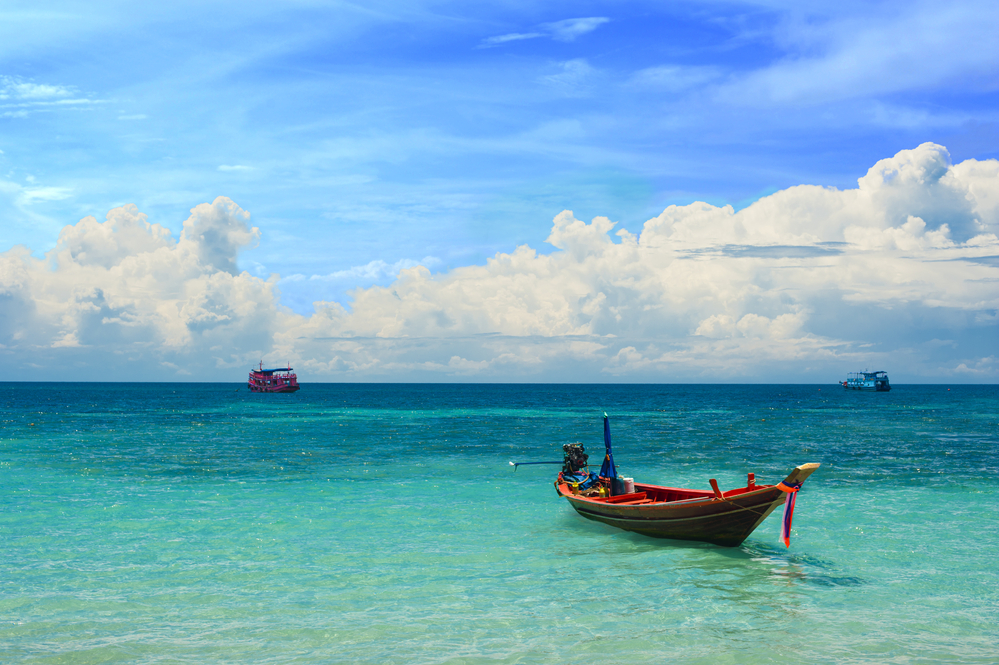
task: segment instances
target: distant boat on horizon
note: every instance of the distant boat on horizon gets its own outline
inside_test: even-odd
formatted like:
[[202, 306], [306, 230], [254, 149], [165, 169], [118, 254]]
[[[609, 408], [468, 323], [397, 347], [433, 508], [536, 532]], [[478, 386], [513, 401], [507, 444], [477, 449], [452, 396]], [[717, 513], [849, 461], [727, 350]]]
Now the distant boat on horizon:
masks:
[[874, 371], [874, 372], [863, 371], [848, 374], [848, 379], [842, 382], [843, 387], [850, 390], [854, 390], [886, 392], [891, 390], [888, 376], [885, 371]]
[[248, 387], [251, 392], [275, 393], [299, 391], [299, 387], [296, 375], [290, 366], [283, 368], [264, 369], [261, 361], [257, 369], [251, 369], [248, 379]]

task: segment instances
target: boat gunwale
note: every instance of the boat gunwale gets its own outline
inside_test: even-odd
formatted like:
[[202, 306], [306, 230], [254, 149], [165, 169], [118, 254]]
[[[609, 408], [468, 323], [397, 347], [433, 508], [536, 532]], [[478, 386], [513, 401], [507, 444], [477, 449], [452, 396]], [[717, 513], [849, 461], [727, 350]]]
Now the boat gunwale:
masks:
[[[632, 504], [626, 503], [610, 503], [603, 497], [586, 497], [572, 493], [567, 482], [557, 484], [557, 492], [575, 505], [577, 501], [582, 505], [591, 505], [630, 509], [667, 508], [674, 506], [679, 507], [690, 507], [702, 503], [706, 505], [713, 503], [734, 503], [736, 498], [756, 497], [764, 493], [772, 494], [772, 490], [776, 489], [776, 485], [755, 485], [754, 489], [727, 496], [723, 492], [721, 500], [710, 491], [702, 497], [672, 501], [653, 501]], [[697, 490], [681, 488], [672, 488], [647, 484], [635, 484], [637, 493], [639, 486], [659, 489], [686, 492], [701, 492], [705, 490]], [[748, 487], [735, 489], [748, 489]]]

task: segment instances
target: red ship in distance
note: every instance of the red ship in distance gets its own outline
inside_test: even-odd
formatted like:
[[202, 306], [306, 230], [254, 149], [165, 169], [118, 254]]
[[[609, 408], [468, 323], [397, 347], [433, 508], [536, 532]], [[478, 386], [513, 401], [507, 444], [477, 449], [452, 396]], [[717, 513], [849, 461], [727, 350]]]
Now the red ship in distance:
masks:
[[298, 391], [300, 387], [297, 380], [297, 376], [290, 366], [282, 368], [264, 369], [261, 362], [258, 368], [250, 370], [248, 381], [248, 387], [253, 392], [262, 392], [269, 393]]

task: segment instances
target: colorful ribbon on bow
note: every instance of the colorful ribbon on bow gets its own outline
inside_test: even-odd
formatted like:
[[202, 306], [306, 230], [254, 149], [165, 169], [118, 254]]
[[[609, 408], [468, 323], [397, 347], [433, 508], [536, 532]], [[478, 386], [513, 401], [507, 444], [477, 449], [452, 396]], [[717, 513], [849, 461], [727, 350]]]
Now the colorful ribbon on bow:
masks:
[[802, 482], [796, 482], [787, 483], [782, 481], [776, 485], [776, 488], [786, 493], [785, 503], [783, 516], [781, 522], [781, 530], [780, 537], [788, 548], [790, 544], [790, 536], [792, 519], [794, 508], [796, 495], [802, 486]]

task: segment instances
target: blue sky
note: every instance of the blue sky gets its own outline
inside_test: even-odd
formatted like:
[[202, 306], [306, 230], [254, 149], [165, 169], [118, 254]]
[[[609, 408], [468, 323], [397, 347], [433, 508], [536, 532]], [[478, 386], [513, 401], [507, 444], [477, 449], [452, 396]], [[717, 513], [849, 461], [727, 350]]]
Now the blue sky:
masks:
[[[0, 11], [0, 253], [23, 244], [38, 261], [57, 248], [63, 228], [130, 204], [178, 241], [193, 208], [226, 196], [259, 232], [244, 244], [227, 244], [238, 272], [266, 281], [274, 306], [316, 324], [326, 301], [353, 313], [360, 294], [375, 286], [392, 290], [401, 270], [423, 266], [440, 282], [525, 244], [541, 256], [567, 251], [547, 242], [563, 209], [585, 221], [604, 215], [617, 224], [607, 237], [621, 244], [620, 229], [636, 234], [671, 205], [707, 204], [742, 211], [758, 200], [804, 184], [849, 191], [876, 163], [929, 142], [945, 148], [951, 165], [999, 158], [999, 12], [994, 3], [622, 2], [391, 3], [288, 2], [174, 3], [158, 7], [122, 2], [7, 2]], [[454, 374], [445, 356], [389, 360], [368, 346], [371, 362], [337, 364], [333, 348], [296, 352], [279, 341], [291, 327], [227, 356], [211, 355], [209, 378], [225, 377], [252, 355], [291, 354], [329, 380], [439, 379], [540, 380], [544, 375], [520, 366], [501, 371], [481, 344], [457, 361], [466, 374]], [[916, 311], [913, 336], [894, 351], [933, 341], [969, 353], [926, 352], [925, 376], [994, 356], [994, 294], [987, 290], [960, 311], [975, 323], [955, 324], [934, 305]], [[12, 338], [0, 343], [21, 362], [57, 377], [58, 348], [85, 366], [111, 351], [52, 321], [58, 347], [30, 348]], [[724, 368], [699, 373], [694, 364], [675, 374], [665, 359], [654, 370], [616, 373], [605, 363], [552, 379], [726, 380]], [[121, 364], [120, 377], [181, 378], [195, 356], [162, 357], [135, 347], [133, 360]], [[740, 311], [708, 313], [660, 344], [694, 336], [709, 317], [765, 316], [743, 301]], [[831, 339], [829, 330], [811, 329], [829, 310], [798, 304], [810, 313], [803, 333]], [[389, 335], [383, 329], [347, 328], [329, 334], [340, 340]], [[6, 312], [44, 312], [47, 295], [23, 292], [27, 309]], [[767, 372], [747, 366], [732, 375], [739, 380], [763, 379]], [[972, 211], [986, 232], [994, 231], [984, 202]], [[848, 355], [822, 364], [821, 375], [843, 365], [863, 359]], [[465, 333], [524, 335], [493, 324]], [[941, 294], [939, 285], [913, 296], [925, 304]], [[952, 259], [977, 267], [993, 265], [977, 255]], [[874, 332], [848, 343], [886, 345]], [[880, 230], [903, 227], [908, 214], [881, 224]], [[829, 297], [839, 304], [857, 301], [850, 290]], [[835, 233], [799, 243], [848, 241]], [[992, 381], [994, 370], [956, 378]], [[734, 239], [717, 236], [713, 247], [731, 246]], [[564, 330], [544, 338], [565, 345]], [[788, 235], [759, 241], [787, 245]], [[926, 233], [940, 225], [927, 218]]]

